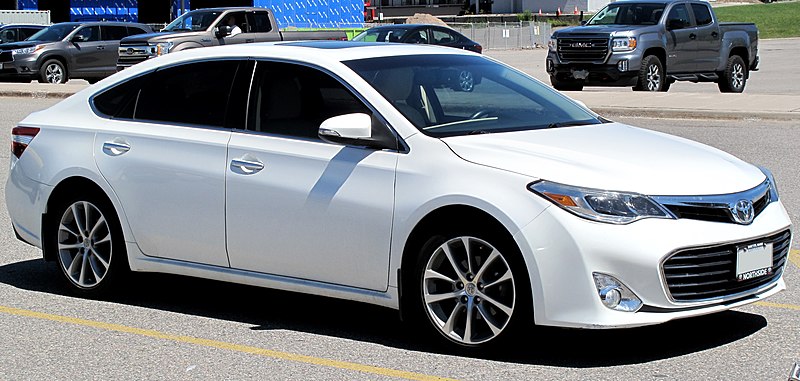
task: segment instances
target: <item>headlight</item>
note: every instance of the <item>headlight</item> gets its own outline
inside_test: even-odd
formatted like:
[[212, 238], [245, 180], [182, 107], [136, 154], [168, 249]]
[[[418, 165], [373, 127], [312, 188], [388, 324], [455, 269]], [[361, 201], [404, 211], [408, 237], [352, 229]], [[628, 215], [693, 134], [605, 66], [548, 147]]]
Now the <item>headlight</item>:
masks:
[[544, 181], [539, 181], [529, 185], [529, 189], [571, 213], [584, 218], [595, 221], [616, 224], [627, 224], [645, 218], [657, 218], [672, 219], [676, 218], [668, 210], [647, 196], [640, 194], [608, 191], [588, 188], [576, 187]]
[[769, 182], [770, 188], [770, 202], [778, 201], [779, 197], [778, 189], [777, 184], [771, 171], [764, 167], [758, 166], [758, 167], [767, 178]]
[[551, 37], [548, 43], [548, 46], [549, 50], [554, 52], [557, 51], [557, 39], [553, 37]]
[[157, 56], [168, 54], [173, 46], [173, 42], [165, 42], [161, 43], [158, 43], [154, 45], [155, 49], [154, 50], [154, 55]]
[[616, 38], [612, 40], [612, 51], [631, 51], [635, 49], [637, 45], [637, 41], [635, 37], [627, 37], [625, 38]]
[[30, 47], [12, 50], [12, 55], [31, 54], [42, 48], [41, 44], [36, 46]]

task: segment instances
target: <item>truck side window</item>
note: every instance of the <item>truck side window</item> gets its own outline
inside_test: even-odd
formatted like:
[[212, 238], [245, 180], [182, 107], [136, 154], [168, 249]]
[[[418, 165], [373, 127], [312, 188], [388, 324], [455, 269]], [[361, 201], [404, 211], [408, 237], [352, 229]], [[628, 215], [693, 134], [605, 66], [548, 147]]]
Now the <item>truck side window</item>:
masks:
[[247, 16], [250, 32], [255, 33], [264, 33], [272, 31], [272, 26], [270, 22], [268, 12], [254, 12], [252, 13], [248, 13]]
[[707, 6], [703, 4], [696, 4], [691, 4], [693, 12], [695, 17], [696, 23], [699, 26], [707, 25], [712, 23], [713, 19], [709, 10]]
[[328, 74], [317, 69], [297, 64], [257, 61], [252, 93], [250, 99], [248, 129], [260, 132], [312, 139], [318, 139], [318, 130], [321, 123], [330, 117], [352, 113], [370, 113], [369, 109], [340, 82]]
[[675, 22], [673, 20], [679, 21], [683, 28], [690, 26], [690, 21], [687, 7], [683, 4], [678, 4], [673, 7], [669, 12], [667, 20], [668, 20], [668, 25]]
[[127, 36], [127, 30], [125, 26], [114, 26], [102, 25], [102, 36], [104, 41], [117, 41]]

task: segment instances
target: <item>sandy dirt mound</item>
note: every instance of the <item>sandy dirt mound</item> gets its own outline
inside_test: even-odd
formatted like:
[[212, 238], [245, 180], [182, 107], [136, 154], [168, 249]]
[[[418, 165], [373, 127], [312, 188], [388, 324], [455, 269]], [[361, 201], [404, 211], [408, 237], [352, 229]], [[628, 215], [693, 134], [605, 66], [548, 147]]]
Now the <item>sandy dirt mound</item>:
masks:
[[412, 16], [406, 19], [406, 24], [430, 24], [446, 26], [448, 25], [440, 19], [432, 15], [428, 14], [421, 13], [417, 13]]

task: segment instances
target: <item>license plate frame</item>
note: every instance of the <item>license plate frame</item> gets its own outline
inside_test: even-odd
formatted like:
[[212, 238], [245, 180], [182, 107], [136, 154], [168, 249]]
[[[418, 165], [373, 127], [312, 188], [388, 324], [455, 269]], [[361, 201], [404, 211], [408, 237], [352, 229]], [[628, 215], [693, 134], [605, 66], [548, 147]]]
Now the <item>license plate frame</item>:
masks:
[[773, 266], [773, 243], [762, 242], [748, 245], [737, 246], [736, 251], [736, 280], [740, 282], [771, 275]]

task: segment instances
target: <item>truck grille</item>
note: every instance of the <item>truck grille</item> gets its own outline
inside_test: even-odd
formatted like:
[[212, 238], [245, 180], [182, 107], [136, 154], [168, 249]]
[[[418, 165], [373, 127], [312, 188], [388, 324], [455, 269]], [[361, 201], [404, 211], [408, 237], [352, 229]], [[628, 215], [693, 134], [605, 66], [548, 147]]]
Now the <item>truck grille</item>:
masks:
[[[673, 300], [682, 302], [697, 301], [737, 294], [760, 287], [773, 281], [781, 276], [789, 251], [791, 232], [787, 230], [780, 233], [761, 239], [738, 243], [720, 245], [706, 248], [682, 250], [669, 257], [662, 265], [662, 270], [665, 277], [669, 292]], [[772, 274], [757, 278], [741, 281], [736, 280], [736, 269], [737, 247], [762, 242], [773, 244], [773, 261]]]
[[12, 62], [13, 60], [13, 56], [11, 51], [2, 51], [4, 52], [0, 52], [0, 62]]
[[150, 57], [150, 51], [151, 47], [147, 46], [121, 46], [119, 49], [118, 59], [117, 63], [118, 69], [123, 69], [144, 61]]
[[569, 62], [604, 62], [609, 50], [609, 40], [606, 38], [558, 38], [557, 49], [559, 57], [562, 61]]

